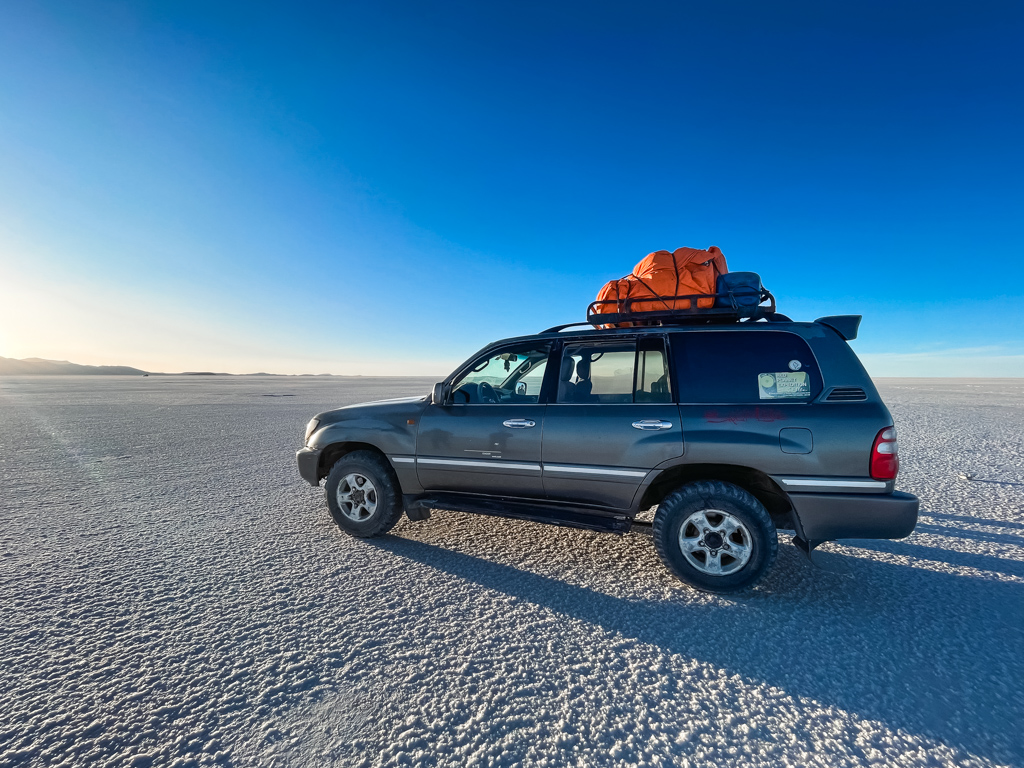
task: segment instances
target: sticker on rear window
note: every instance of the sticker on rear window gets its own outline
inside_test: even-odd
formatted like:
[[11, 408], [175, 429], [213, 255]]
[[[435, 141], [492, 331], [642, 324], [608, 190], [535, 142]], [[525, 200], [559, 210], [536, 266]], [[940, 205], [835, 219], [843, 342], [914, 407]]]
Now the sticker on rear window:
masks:
[[796, 372], [785, 372], [762, 373], [758, 375], [759, 398], [764, 399], [798, 398], [810, 396], [810, 381], [807, 373], [802, 371]]

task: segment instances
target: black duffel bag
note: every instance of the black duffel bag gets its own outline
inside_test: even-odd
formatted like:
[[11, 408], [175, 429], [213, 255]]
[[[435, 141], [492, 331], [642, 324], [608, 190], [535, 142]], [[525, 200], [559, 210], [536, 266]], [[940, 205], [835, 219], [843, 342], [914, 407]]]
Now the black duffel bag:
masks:
[[716, 292], [717, 296], [715, 308], [731, 308], [737, 310], [741, 316], [750, 316], [762, 301], [763, 291], [760, 277], [758, 273], [750, 272], [729, 272], [718, 276]]

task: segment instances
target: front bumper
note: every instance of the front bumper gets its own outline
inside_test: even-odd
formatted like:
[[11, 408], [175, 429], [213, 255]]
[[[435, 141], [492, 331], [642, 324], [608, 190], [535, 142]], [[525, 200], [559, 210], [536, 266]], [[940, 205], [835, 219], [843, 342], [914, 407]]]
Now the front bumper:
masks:
[[798, 533], [803, 540], [816, 542], [840, 539], [900, 539], [909, 536], [915, 528], [918, 516], [919, 500], [912, 494], [896, 491], [890, 494], [830, 494], [790, 493], [790, 499], [794, 508]]
[[320, 451], [305, 447], [296, 452], [296, 457], [299, 473], [303, 479], [314, 486], [319, 486], [320, 481], [319, 474], [319, 467]]

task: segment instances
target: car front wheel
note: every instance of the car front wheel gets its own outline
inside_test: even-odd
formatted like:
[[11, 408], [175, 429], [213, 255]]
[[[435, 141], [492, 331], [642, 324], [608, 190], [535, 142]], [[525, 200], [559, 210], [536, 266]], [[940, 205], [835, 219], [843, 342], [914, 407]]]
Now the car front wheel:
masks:
[[325, 485], [326, 500], [332, 516], [338, 526], [351, 535], [359, 537], [372, 537], [386, 533], [398, 522], [402, 512], [401, 497], [397, 480], [391, 468], [383, 458], [370, 451], [355, 451], [340, 458], [330, 470]]
[[654, 542], [658, 553], [665, 565], [682, 581], [700, 590], [720, 594], [740, 591], [751, 587], [761, 579], [774, 560], [777, 552], [777, 537], [774, 525], [765, 507], [748, 492], [730, 483], [719, 481], [700, 481], [684, 485], [664, 499], [657, 509], [653, 525]]

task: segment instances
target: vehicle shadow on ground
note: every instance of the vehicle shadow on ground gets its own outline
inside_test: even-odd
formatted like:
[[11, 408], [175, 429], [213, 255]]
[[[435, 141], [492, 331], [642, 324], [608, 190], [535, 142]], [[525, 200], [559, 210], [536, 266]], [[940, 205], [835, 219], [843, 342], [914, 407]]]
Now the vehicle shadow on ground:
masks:
[[[966, 567], [1020, 577], [1024, 577], [1024, 561], [1013, 560], [991, 555], [956, 551], [943, 548], [899, 541], [881, 541], [859, 540], [855, 544], [857, 548], [884, 553], [888, 553], [957, 566]], [[942, 534], [962, 538], [983, 538], [977, 535], [971, 536], [971, 532], [960, 531]], [[936, 533], [931, 526], [919, 526], [921, 533]], [[1022, 545], [1024, 541], [1012, 542], [1006, 543]]]
[[1014, 546], [1024, 547], [1024, 536], [1015, 534], [1006, 534], [983, 531], [966, 530], [958, 528], [918, 523], [914, 531], [918, 533], [925, 533], [949, 537], [1006, 544]]
[[921, 511], [920, 516], [934, 518], [940, 520], [946, 520], [954, 522], [961, 522], [989, 526], [1024, 530], [1024, 523], [1017, 522], [960, 515], [947, 514], [928, 511]]
[[[371, 542], [385, 551], [501, 593], [728, 671], [852, 713], [1002, 763], [1019, 764], [1024, 756], [1024, 719], [1020, 651], [1024, 644], [1024, 585], [906, 566], [829, 551], [821, 553], [828, 564], [842, 561], [838, 573], [818, 569], [809, 581], [797, 570], [807, 568], [793, 547], [782, 547], [774, 578], [744, 597], [695, 602], [682, 587], [679, 598], [640, 599], [619, 597], [529, 571], [409, 539], [388, 537]], [[955, 566], [964, 564], [963, 553], [928, 547], [910, 548], [928, 550], [928, 558]], [[802, 581], [802, 591], [784, 586]], [[622, 573], [622, 579], [636, 578], [636, 574]]]

